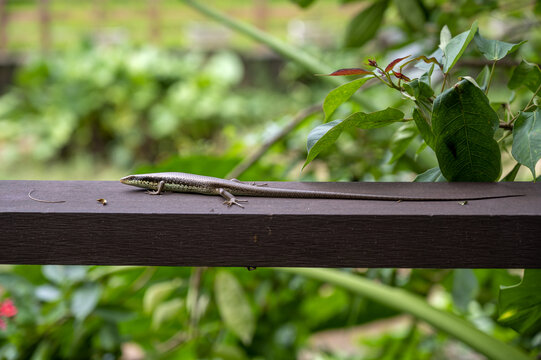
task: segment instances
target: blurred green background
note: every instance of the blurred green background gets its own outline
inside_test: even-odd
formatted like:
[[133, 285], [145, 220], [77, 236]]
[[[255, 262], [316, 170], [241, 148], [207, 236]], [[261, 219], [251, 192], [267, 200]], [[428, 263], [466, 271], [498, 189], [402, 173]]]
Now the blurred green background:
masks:
[[[223, 177], [293, 121], [296, 125], [237, 177], [244, 180], [338, 181], [411, 181], [418, 174], [438, 164], [430, 148], [420, 149], [421, 139], [413, 140], [398, 161], [389, 163], [396, 151], [390, 144], [400, 134], [398, 125], [369, 131], [351, 130], [301, 172], [306, 156], [306, 141], [309, 131], [324, 120], [321, 111], [299, 117], [303, 110], [319, 104], [334, 86], [292, 57], [279, 56], [261, 43], [211, 20], [191, 5], [175, 0], [40, 1], [22, 0], [0, 2], [1, 95], [0, 100], [0, 179], [115, 180], [135, 171], [181, 171]], [[339, 286], [272, 269], [239, 269], [147, 267], [5, 266], [0, 266], [0, 299], [12, 298], [19, 312], [6, 320], [6, 330], [0, 332], [0, 359], [480, 359], [484, 357], [461, 342], [427, 324]], [[541, 2], [484, 0], [379, 0], [385, 7], [384, 14], [366, 19], [359, 44], [347, 46], [345, 33], [357, 14], [378, 2], [365, 0], [213, 1], [203, 3], [237, 20], [251, 24], [304, 56], [334, 69], [363, 66], [370, 57], [384, 64], [402, 55], [430, 55], [438, 46], [440, 29], [446, 24], [454, 35], [466, 30], [477, 19], [485, 37], [512, 42], [529, 41], [498, 64], [490, 94], [492, 100], [531, 96], [519, 89], [514, 95], [506, 86], [512, 68], [523, 58], [538, 64], [541, 60]], [[475, 270], [348, 269], [343, 271], [421, 296], [434, 307], [456, 315], [497, 340], [516, 347], [533, 356], [541, 350], [541, 333], [520, 333], [497, 322], [499, 286], [519, 283], [521, 271]], [[339, 108], [335, 117], [392, 106], [412, 114], [404, 98], [382, 86], [363, 87], [360, 101], [351, 101]], [[487, 64], [477, 51], [469, 48], [453, 74], [476, 76]], [[531, 180], [527, 169], [520, 172], [518, 179]]]

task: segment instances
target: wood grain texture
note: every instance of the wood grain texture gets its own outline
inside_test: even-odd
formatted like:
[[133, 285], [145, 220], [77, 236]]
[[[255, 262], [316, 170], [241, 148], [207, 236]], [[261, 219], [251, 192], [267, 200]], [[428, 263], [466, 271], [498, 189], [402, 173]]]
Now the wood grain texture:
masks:
[[[461, 196], [509, 194], [525, 194], [520, 197], [470, 201], [465, 206], [457, 202], [391, 202], [385, 201], [257, 198], [242, 197], [249, 201], [245, 209], [223, 206], [221, 198], [215, 196], [169, 193], [159, 196], [149, 196], [143, 191], [113, 182], [66, 181], [0, 181], [0, 264], [168, 265], [175, 266], [259, 266], [360, 267], [470, 268], [541, 268], [541, 184], [525, 183], [472, 184], [466, 183], [269, 183], [271, 187], [415, 196]], [[65, 204], [42, 203], [31, 200], [27, 195], [32, 189], [34, 197], [45, 200], [66, 200]], [[108, 199], [107, 207], [96, 201], [100, 198]]]

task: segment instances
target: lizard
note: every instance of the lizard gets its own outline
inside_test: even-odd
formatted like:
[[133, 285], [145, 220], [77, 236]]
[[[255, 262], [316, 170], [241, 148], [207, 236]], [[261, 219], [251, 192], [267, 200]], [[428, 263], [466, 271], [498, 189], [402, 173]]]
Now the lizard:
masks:
[[247, 200], [240, 200], [235, 197], [237, 195], [286, 198], [354, 199], [361, 200], [402, 201], [460, 201], [489, 199], [522, 196], [517, 194], [455, 197], [417, 197], [371, 194], [349, 193], [323, 191], [290, 189], [263, 187], [254, 183], [244, 183], [235, 179], [229, 180], [214, 177], [178, 172], [155, 173], [130, 175], [120, 178], [121, 183], [146, 189], [148, 194], [159, 195], [165, 191], [196, 193], [210, 195], [219, 195], [225, 198], [224, 204], [229, 207], [236, 205], [243, 208], [242, 202], [247, 202]]

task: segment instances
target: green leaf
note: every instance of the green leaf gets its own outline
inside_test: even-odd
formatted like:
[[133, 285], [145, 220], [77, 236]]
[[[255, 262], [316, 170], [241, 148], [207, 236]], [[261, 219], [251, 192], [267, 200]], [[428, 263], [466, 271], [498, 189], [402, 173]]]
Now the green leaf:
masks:
[[326, 97], [323, 104], [323, 108], [325, 115], [325, 121], [326, 123], [338, 107], [349, 99], [365, 82], [374, 77], [372, 76], [357, 79], [342, 85], [332, 90]]
[[426, 19], [420, 0], [395, 0], [394, 3], [397, 8], [400, 15], [407, 25], [413, 29], [419, 31], [423, 30]]
[[47, 360], [52, 358], [51, 354], [53, 351], [53, 347], [51, 342], [47, 340], [42, 340], [34, 351], [32, 355], [29, 359], [30, 360]]
[[343, 131], [355, 127], [366, 129], [376, 128], [385, 126], [395, 122], [402, 121], [404, 114], [399, 110], [391, 108], [367, 114], [362, 112], [355, 113], [342, 120], [335, 120], [319, 126], [313, 129], [308, 136], [307, 144], [308, 156], [303, 168], [307, 165], [322, 151], [329, 147], [335, 142]]
[[513, 168], [501, 181], [502, 182], [510, 182], [514, 181], [519, 170], [522, 165], [519, 163], [517, 163]]
[[370, 40], [374, 38], [382, 22], [385, 11], [388, 5], [388, 0], [377, 0], [372, 5], [358, 13], [349, 23], [346, 31], [345, 42], [345, 47], [360, 47]]
[[541, 70], [537, 64], [532, 63], [522, 60], [521, 62], [514, 70], [508, 85], [509, 89], [515, 89], [523, 85], [527, 87], [531, 91], [535, 93], [541, 84]]
[[464, 312], [467, 310], [468, 305], [474, 298], [477, 294], [479, 287], [477, 279], [474, 273], [471, 269], [455, 269], [453, 272], [453, 278], [452, 295], [453, 301], [456, 307]]
[[425, 119], [420, 112], [418, 108], [413, 111], [413, 118], [421, 135], [423, 139], [427, 145], [434, 149], [435, 145], [435, 137], [431, 127]]
[[536, 178], [535, 166], [541, 157], [541, 110], [538, 109], [534, 112], [521, 112], [514, 125], [513, 132], [513, 136], [512, 155], [519, 163], [529, 168], [534, 178]]
[[480, 88], [484, 91], [486, 91], [488, 84], [490, 80], [490, 69], [486, 64], [483, 69], [478, 75], [476, 78], [476, 82], [479, 84]]
[[412, 120], [399, 128], [393, 135], [391, 141], [390, 150], [393, 155], [389, 162], [390, 165], [395, 162], [402, 157], [413, 140], [419, 133], [415, 124]]
[[467, 80], [463, 80], [438, 96], [434, 103], [432, 121], [432, 127], [435, 137], [435, 150], [442, 173], [448, 181], [481, 181], [488, 182], [495, 181], [499, 178], [501, 170], [501, 157], [498, 144], [494, 139], [494, 135], [499, 125], [499, 120], [497, 115], [490, 105], [487, 97], [479, 88]]
[[442, 50], [446, 49], [445, 48], [452, 38], [452, 35], [447, 25], [444, 25], [441, 30], [440, 35], [440, 41], [439, 48]]
[[256, 327], [256, 323], [254, 315], [245, 293], [239, 282], [230, 272], [224, 271], [220, 271], [216, 274], [215, 283], [215, 293], [217, 305], [221, 316], [227, 328], [240, 338], [242, 342], [246, 345], [250, 344]]
[[485, 57], [489, 60], [495, 61], [499, 60], [503, 58], [507, 55], [517, 50], [525, 41], [515, 44], [505, 42], [496, 40], [488, 39], [481, 36], [479, 31], [477, 31], [474, 37], [474, 41], [477, 47]]
[[88, 269], [86, 266], [74, 265], [70, 266], [60, 265], [43, 265], [42, 268], [42, 273], [48, 280], [57, 284], [70, 283], [75, 283], [83, 280], [86, 276], [87, 270]]
[[315, 2], [315, 0], [289, 0], [302, 8], [307, 8]]
[[526, 335], [534, 334], [541, 331], [541, 269], [525, 269], [522, 281], [517, 285], [501, 288], [499, 296], [499, 322], [514, 329], [521, 334]]
[[174, 319], [179, 317], [179, 314], [184, 305], [184, 300], [179, 298], [175, 298], [168, 301], [159, 304], [156, 308], [152, 315], [152, 319], [151, 324], [152, 329], [159, 329], [162, 324], [169, 320]]
[[443, 72], [448, 73], [453, 67], [459, 59], [473, 38], [477, 30], [477, 20], [471, 26], [470, 30], [464, 32], [452, 38], [447, 44], [443, 50], [444, 57], [443, 60]]
[[404, 88], [405, 88], [406, 92], [417, 99], [427, 99], [433, 96], [434, 92], [430, 85], [430, 83], [426, 81], [428, 77], [424, 77], [426, 74], [421, 77], [422, 78], [412, 80], [412, 81], [403, 84]]
[[446, 180], [442, 174], [440, 168], [439, 170], [439, 166], [434, 168], [430, 169], [421, 174], [417, 175], [417, 176], [414, 180], [414, 182], [446, 182]]
[[182, 283], [182, 279], [171, 279], [173, 280], [161, 282], [153, 285], [148, 288], [145, 293], [143, 299], [143, 308], [146, 314], [151, 313], [155, 309], [157, 305], [163, 301], [174, 291], [179, 288]]
[[40, 301], [47, 302], [53, 302], [59, 299], [61, 299], [60, 298], [62, 294], [59, 288], [55, 286], [49, 284], [46, 284], [36, 287], [35, 291], [35, 295]]
[[[277, 270], [316, 279], [332, 286], [339, 286], [350, 291], [355, 294], [366, 298], [398, 311], [409, 313], [421, 321], [426, 322], [435, 328], [442, 331], [463, 342], [476, 351], [493, 360], [527, 360], [531, 358], [520, 349], [479, 330], [470, 322], [445, 310], [439, 310], [427, 304], [426, 299], [400, 288], [385, 285], [358, 275], [335, 269], [307, 268], [275, 268]], [[536, 293], [541, 295], [541, 290]]]
[[115, 351], [121, 344], [122, 340], [119, 333], [117, 325], [110, 322], [108, 322], [102, 325], [98, 333], [99, 342], [102, 349], [109, 351]]
[[226, 344], [222, 342], [216, 342], [212, 349], [211, 355], [210, 359], [229, 360], [250, 360], [240, 345]]
[[79, 287], [74, 293], [71, 300], [70, 310], [77, 320], [84, 320], [95, 308], [97, 304], [101, 294], [102, 290], [98, 283], [86, 283]]

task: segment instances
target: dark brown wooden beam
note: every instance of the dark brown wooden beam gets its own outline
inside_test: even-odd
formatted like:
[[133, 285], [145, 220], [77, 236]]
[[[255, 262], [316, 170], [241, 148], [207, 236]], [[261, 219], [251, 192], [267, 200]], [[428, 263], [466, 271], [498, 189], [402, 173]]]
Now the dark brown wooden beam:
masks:
[[[521, 197], [469, 201], [465, 206], [457, 202], [390, 202], [384, 201], [250, 198], [245, 209], [235, 207], [227, 208], [217, 196], [169, 193], [159, 196], [149, 196], [143, 191], [114, 182], [68, 181], [0, 181], [0, 263], [11, 264], [175, 265], [182, 266], [289, 266], [336, 267], [497, 268], [541, 268], [541, 184], [525, 183], [272, 183], [268, 186], [304, 189], [415, 196], [455, 196], [525, 194]], [[44, 203], [31, 200], [27, 194], [32, 190], [32, 197], [45, 200], [65, 200], [65, 203]], [[105, 207], [98, 201], [101, 197], [108, 201]]]

